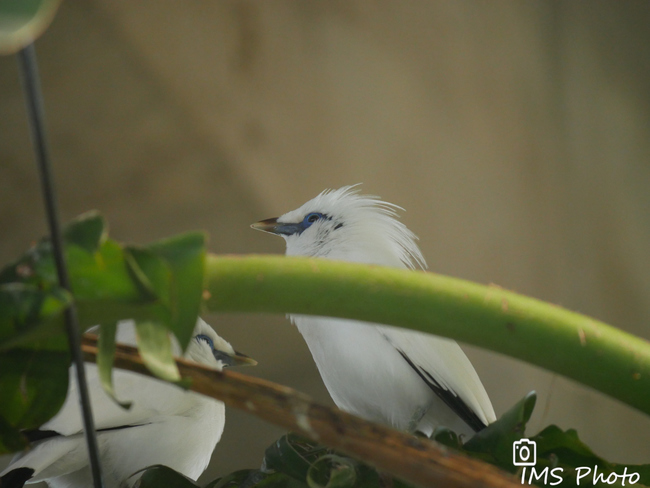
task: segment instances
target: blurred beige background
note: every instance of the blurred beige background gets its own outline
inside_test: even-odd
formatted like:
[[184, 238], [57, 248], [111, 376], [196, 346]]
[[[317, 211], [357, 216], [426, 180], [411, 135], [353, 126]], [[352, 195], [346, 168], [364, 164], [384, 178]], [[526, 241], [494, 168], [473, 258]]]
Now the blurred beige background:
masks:
[[[107, 215], [114, 238], [139, 244], [190, 229], [206, 229], [211, 235], [210, 250], [219, 253], [282, 253], [283, 240], [249, 230], [249, 223], [289, 211], [324, 189], [363, 181], [363, 190], [407, 208], [402, 220], [418, 235], [431, 270], [484, 283], [490, 282], [586, 313], [644, 337], [650, 337], [650, 4], [646, 2], [313, 1], [103, 0], [66, 0], [49, 31], [37, 43], [62, 214], [66, 220], [93, 207]], [[499, 414], [530, 390], [540, 392], [532, 429], [551, 423], [574, 428], [599, 453], [615, 461], [650, 462], [650, 421], [639, 413], [575, 383], [489, 352], [467, 348]], [[0, 228], [0, 263], [13, 259], [45, 231], [15, 58], [0, 59]], [[211, 316], [211, 324], [238, 348], [259, 360], [259, 367], [245, 371], [295, 387], [330, 403], [300, 336], [282, 316]], [[265, 448], [283, 432], [243, 413], [230, 410], [225, 435], [203, 480], [241, 468], [258, 466]]]

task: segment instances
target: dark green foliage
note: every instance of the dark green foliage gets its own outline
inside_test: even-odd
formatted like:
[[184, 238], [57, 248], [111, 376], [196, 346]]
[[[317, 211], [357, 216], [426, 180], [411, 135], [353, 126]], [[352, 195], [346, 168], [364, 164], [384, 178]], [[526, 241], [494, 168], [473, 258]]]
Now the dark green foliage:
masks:
[[9, 452], [21, 449], [27, 444], [19, 430], [36, 428], [53, 416], [60, 408], [64, 401], [67, 390], [69, 357], [67, 351], [57, 351], [21, 348], [0, 352], [0, 424], [0, 452]]
[[376, 470], [354, 459], [341, 455], [292, 433], [282, 437], [268, 447], [260, 469], [240, 470], [210, 483], [204, 488], [277, 488], [281, 487], [294, 488], [348, 488], [381, 487], [407, 488], [404, 484], [394, 481], [387, 477], [381, 477]]
[[[15, 262], [0, 271], [0, 454], [22, 448], [27, 442], [20, 431], [37, 427], [53, 416], [61, 406], [66, 394], [69, 358], [63, 324], [63, 311], [74, 300], [83, 329], [99, 323], [102, 332], [97, 359], [102, 382], [109, 394], [113, 393], [111, 370], [115, 348], [115, 325], [120, 319], [135, 319], [141, 353], [151, 370], [173, 382], [180, 379], [171, 355], [168, 331], [172, 331], [184, 347], [190, 340], [202, 298], [205, 261], [205, 236], [200, 233], [190, 233], [143, 247], [126, 247], [108, 238], [105, 221], [96, 213], [88, 213], [75, 220], [64, 230], [65, 252], [74, 296], [57, 286], [56, 272], [49, 241], [43, 239]], [[261, 487], [317, 488], [404, 487], [404, 483], [389, 477], [364, 464], [289, 433], [267, 448], [262, 468], [235, 472], [209, 484], [208, 488]], [[620, 484], [650, 485], [650, 465], [634, 466], [613, 464], [599, 457], [581, 441], [575, 431], [549, 426], [527, 440], [536, 443], [536, 485], [546, 485], [560, 480], [563, 487], [578, 486], [578, 476], [583, 475], [579, 486], [590, 485], [596, 468], [602, 479], [615, 480]], [[443, 427], [433, 434], [436, 441], [528, 480], [532, 469], [515, 466], [513, 462], [513, 444], [526, 437], [525, 429], [534, 408], [536, 397], [533, 392], [519, 402], [496, 422], [466, 441]], [[140, 486], [194, 487], [198, 485], [166, 468], [158, 466], [146, 471]], [[557, 478], [538, 478], [544, 470], [558, 474]]]
[[140, 488], [198, 488], [198, 485], [188, 478], [168, 467], [160, 465], [156, 465], [147, 469], [140, 479], [137, 486]]
[[[546, 482], [542, 478], [538, 480], [532, 477], [532, 482], [541, 486], [553, 485], [565, 488], [584, 485], [591, 486], [595, 466], [606, 478], [613, 473], [639, 473], [639, 478], [635, 486], [650, 485], [650, 465], [626, 465], [610, 463], [598, 456], [580, 440], [575, 430], [571, 429], [564, 431], [554, 425], [550, 425], [537, 434], [527, 439], [536, 443], [536, 458], [535, 471], [538, 475], [548, 468]], [[434, 433], [434, 439], [467, 455], [478, 458], [529, 481], [532, 468], [528, 466], [524, 472], [522, 467], [513, 465], [513, 444], [525, 437], [525, 427], [531, 416], [536, 400], [536, 394], [531, 392], [492, 424], [463, 444], [456, 434], [442, 427]], [[577, 474], [582, 474], [579, 485], [576, 478]], [[557, 477], [552, 477], [550, 471], [554, 469]]]
[[[74, 220], [64, 230], [65, 255], [73, 293], [82, 330], [94, 325], [101, 325], [102, 337], [99, 346], [98, 362], [102, 383], [109, 394], [113, 395], [111, 373], [114, 351], [115, 324], [120, 320], [132, 318], [136, 320], [143, 357], [152, 371], [167, 379], [178, 381], [180, 377], [172, 358], [168, 331], [172, 331], [184, 347], [189, 342], [199, 311], [204, 281], [205, 237], [203, 233], [190, 233], [158, 242], [146, 247], [126, 247], [108, 238], [106, 222], [97, 212], [89, 212]], [[26, 443], [19, 430], [38, 427], [54, 415], [63, 403], [67, 390], [67, 376], [70, 362], [64, 324], [63, 312], [73, 299], [69, 293], [59, 287], [51, 245], [48, 239], [42, 239], [16, 261], [0, 270], [0, 426], [0, 453], [22, 449]]]
[[[266, 450], [264, 461], [261, 469], [238, 471], [208, 484], [205, 488], [337, 488], [384, 487], [404, 488], [408, 486], [404, 482], [380, 474], [374, 469], [356, 460], [343, 456], [294, 434], [289, 434], [280, 438]], [[650, 482], [650, 465], [637, 466], [611, 464], [593, 453], [590, 448], [580, 441], [575, 430], [564, 431], [552, 425], [528, 439], [537, 444], [537, 462], [535, 466], [538, 479], [532, 478], [533, 484], [546, 487], [551, 484], [565, 488], [576, 486], [592, 486], [594, 466], [605, 479], [615, 480], [613, 473], [620, 475], [627, 473], [626, 486], [630, 484], [630, 474], [639, 473], [634, 486], [645, 486]], [[513, 465], [513, 444], [525, 437], [525, 429], [535, 406], [536, 394], [531, 392], [508, 411], [496, 422], [465, 442], [449, 429], [439, 427], [434, 434], [435, 440], [466, 455], [480, 459], [496, 466], [521, 478], [523, 468]], [[577, 483], [575, 468], [582, 468], [580, 484]], [[531, 467], [527, 467], [525, 474], [528, 482]], [[551, 477], [550, 469], [556, 469], [556, 477]], [[548, 467], [546, 479], [540, 474]], [[622, 479], [619, 475], [618, 482], [620, 487]]]

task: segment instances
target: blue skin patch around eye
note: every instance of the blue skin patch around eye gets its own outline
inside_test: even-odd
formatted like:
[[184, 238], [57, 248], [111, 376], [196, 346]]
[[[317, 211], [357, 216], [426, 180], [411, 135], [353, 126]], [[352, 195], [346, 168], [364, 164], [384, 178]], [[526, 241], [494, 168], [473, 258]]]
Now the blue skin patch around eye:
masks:
[[200, 334], [194, 337], [198, 341], [203, 341], [207, 343], [210, 347], [210, 348], [214, 350], [214, 344], [212, 339], [208, 336], [203, 334]]
[[[289, 236], [294, 235], [299, 235], [320, 219], [332, 220], [330, 216], [317, 212], [313, 212], [306, 215], [300, 223], [278, 223], [274, 227], [273, 233]], [[340, 228], [343, 224], [339, 224], [336, 228]]]
[[306, 215], [302, 222], [301, 226], [303, 230], [307, 229], [308, 228], [315, 222], [325, 216], [321, 213], [311, 213], [307, 215]]
[[224, 367], [230, 366], [234, 365], [234, 358], [225, 352], [215, 349], [213, 341], [210, 337], [204, 334], [200, 334], [194, 337], [198, 342], [202, 341], [209, 345], [212, 350], [212, 353], [216, 360], [221, 362]]

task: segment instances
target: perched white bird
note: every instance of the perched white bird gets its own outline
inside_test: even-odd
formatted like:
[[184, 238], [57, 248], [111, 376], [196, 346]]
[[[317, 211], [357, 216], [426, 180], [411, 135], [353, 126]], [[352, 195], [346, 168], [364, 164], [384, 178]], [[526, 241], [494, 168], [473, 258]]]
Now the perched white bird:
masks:
[[[127, 410], [117, 405], [102, 389], [95, 364], [86, 364], [86, 369], [105, 488], [114, 488], [133, 485], [140, 475], [130, 476], [138, 471], [155, 464], [166, 465], [192, 479], [196, 479], [207, 467], [212, 453], [222, 434], [225, 422], [225, 408], [223, 403], [199, 394], [183, 390], [175, 385], [118, 369], [113, 371], [115, 390], [119, 399], [132, 402], [131, 408]], [[35, 432], [28, 433], [35, 441], [29, 450], [18, 455], [0, 475], [0, 488], [21, 487], [25, 483], [45, 481], [53, 488], [90, 488], [92, 484], [76, 381], [70, 381], [67, 398], [59, 413]], [[256, 364], [253, 360], [237, 352], [206, 323], [199, 318], [191, 341], [185, 353], [185, 358], [221, 371], [223, 367], [238, 364]], [[118, 342], [135, 345], [135, 328], [132, 320], [119, 323], [117, 338]], [[174, 343], [175, 354], [180, 355], [180, 348]], [[70, 372], [72, 378], [75, 372], [73, 365]]]
[[[495, 420], [495, 414], [487, 393], [469, 360], [455, 341], [435, 336], [393, 327], [350, 320], [300, 315], [289, 315], [306, 341], [329, 393], [339, 408], [367, 419], [383, 423], [404, 431], [419, 431], [429, 436], [439, 424], [466, 435], [473, 434]], [[353, 185], [336, 190], [325, 191], [299, 208], [276, 218], [268, 219], [251, 225], [255, 229], [282, 236], [286, 242], [286, 255], [308, 256], [402, 268], [427, 267], [415, 240], [416, 236], [396, 218], [396, 205], [384, 202], [373, 196], [359, 195]]]

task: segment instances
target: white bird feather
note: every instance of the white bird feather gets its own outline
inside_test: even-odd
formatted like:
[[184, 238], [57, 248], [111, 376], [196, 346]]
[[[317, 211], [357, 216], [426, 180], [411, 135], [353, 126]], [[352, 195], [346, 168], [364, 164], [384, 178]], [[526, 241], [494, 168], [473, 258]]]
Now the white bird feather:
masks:
[[[400, 430], [417, 431], [430, 435], [437, 426], [443, 425], [463, 434], [470, 435], [496, 419], [489, 397], [469, 360], [454, 340], [393, 327], [350, 320], [298, 315], [290, 315], [309, 347], [326, 387], [338, 407], [361, 417], [390, 425]], [[382, 201], [377, 197], [359, 194], [354, 185], [323, 192], [297, 209], [275, 218], [253, 224], [253, 228], [282, 236], [286, 242], [286, 255], [308, 256], [402, 268], [426, 268], [426, 263], [416, 243], [416, 236], [403, 224], [396, 219], [398, 206]]]
[[[118, 369], [112, 371], [117, 398], [133, 403], [128, 410], [117, 405], [103, 390], [95, 364], [86, 364], [87, 378], [97, 436], [105, 488], [132, 486], [139, 477], [132, 474], [154, 464], [166, 465], [192, 479], [197, 479], [207, 466], [213, 451], [221, 437], [225, 422], [225, 408], [223, 403], [196, 393], [185, 391], [175, 385]], [[56, 416], [38, 429], [55, 435], [33, 443], [30, 450], [16, 456], [12, 462], [0, 475], [2, 487], [22, 486], [23, 478], [31, 474], [26, 484], [45, 481], [53, 488], [86, 488], [92, 485], [76, 381], [70, 380], [66, 402]], [[255, 363], [251, 359], [238, 353], [207, 324], [199, 317], [193, 337], [183, 357], [218, 370], [235, 363]], [[135, 328], [132, 320], [118, 323], [117, 341], [135, 346]], [[182, 351], [174, 339], [174, 354], [179, 356]], [[71, 379], [77, 377], [73, 365], [70, 371]], [[34, 471], [17, 471], [21, 467]]]

